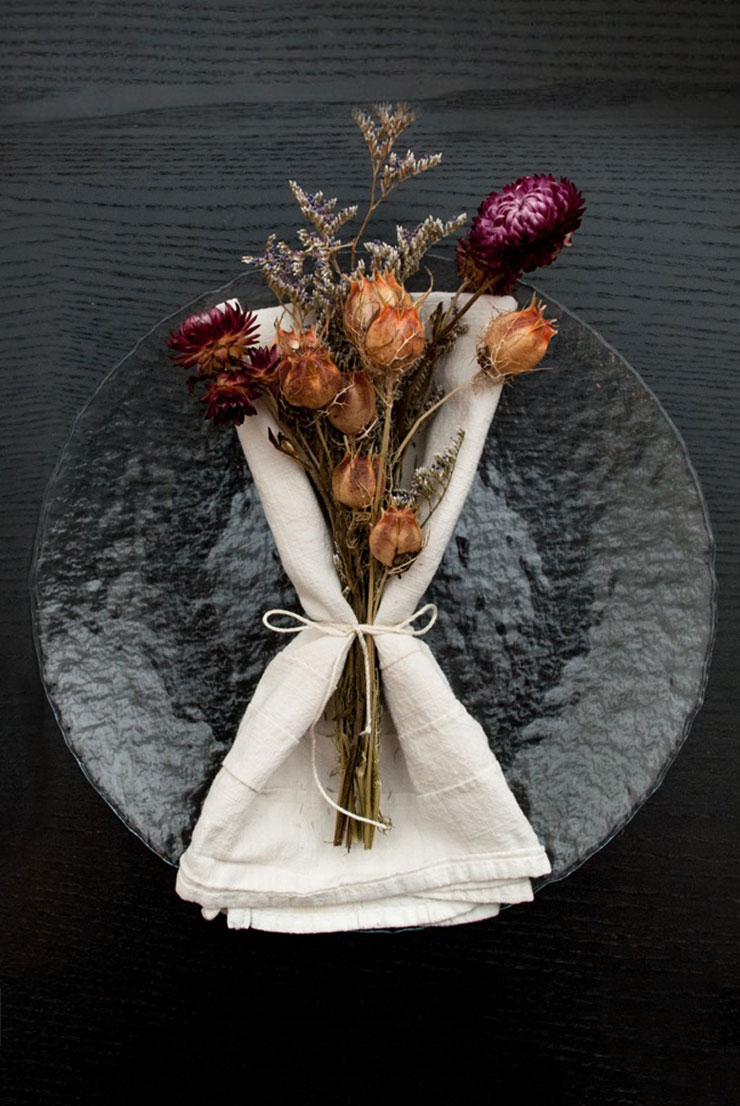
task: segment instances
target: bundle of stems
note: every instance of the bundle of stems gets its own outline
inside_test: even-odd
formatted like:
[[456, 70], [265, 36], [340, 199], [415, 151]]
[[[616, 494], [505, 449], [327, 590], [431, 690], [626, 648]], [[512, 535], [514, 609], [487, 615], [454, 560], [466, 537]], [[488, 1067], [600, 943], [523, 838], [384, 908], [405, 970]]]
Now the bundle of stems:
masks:
[[[415, 469], [407, 488], [401, 483], [405, 454], [426, 422], [453, 393], [432, 394], [433, 369], [440, 355], [450, 348], [460, 331], [461, 320], [471, 304], [493, 284], [491, 280], [463, 300], [455, 296], [445, 311], [441, 306], [431, 315], [429, 339], [425, 334], [422, 352], [404, 372], [375, 372], [364, 357], [355, 365], [354, 384], [346, 384], [329, 407], [307, 412], [286, 401], [282, 393], [268, 397], [279, 432], [274, 444], [303, 467], [312, 481], [332, 534], [337, 569], [347, 598], [360, 624], [374, 624], [387, 580], [406, 571], [422, 550], [424, 530], [445, 492], [464, 433], [462, 429], [430, 466]], [[368, 662], [358, 641], [353, 642], [333, 702], [339, 781], [337, 803], [345, 812], [337, 812], [334, 837], [336, 846], [361, 841], [366, 849], [372, 848], [377, 824], [382, 824], [380, 758], [382, 719], [382, 691], [373, 635], [365, 636]], [[358, 423], [368, 423], [351, 435], [331, 424], [331, 415], [356, 388], [358, 374], [364, 381]], [[356, 290], [358, 296], [389, 295], [408, 297], [390, 274], [377, 273]], [[400, 318], [418, 317], [420, 300], [395, 310]], [[352, 334], [352, 291], [343, 308]], [[352, 355], [335, 355], [336, 339], [331, 354], [346, 366]], [[292, 338], [281, 338], [289, 361]], [[301, 369], [306, 374], [309, 355]], [[343, 381], [352, 375], [342, 372]]]

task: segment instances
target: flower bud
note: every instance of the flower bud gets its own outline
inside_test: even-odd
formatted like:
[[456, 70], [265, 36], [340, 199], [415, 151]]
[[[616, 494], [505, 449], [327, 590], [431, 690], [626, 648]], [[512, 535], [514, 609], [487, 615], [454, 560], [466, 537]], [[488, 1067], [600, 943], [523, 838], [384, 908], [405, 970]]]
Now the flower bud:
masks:
[[481, 362], [489, 376], [495, 378], [527, 372], [536, 367], [545, 355], [549, 342], [557, 330], [556, 321], [543, 318], [543, 303], [537, 303], [534, 293], [527, 309], [505, 313], [494, 318], [484, 333], [482, 346], [480, 350]]
[[312, 328], [304, 332], [278, 330], [277, 345], [282, 358], [279, 368], [280, 389], [287, 402], [294, 406], [315, 410], [324, 407], [334, 399], [342, 384], [342, 375]]
[[409, 557], [414, 556], [422, 550], [423, 538], [415, 507], [394, 507], [385, 508], [380, 518], [372, 529], [369, 537], [370, 551], [375, 558], [387, 567], [391, 568], [401, 563]]
[[343, 374], [343, 385], [327, 411], [328, 420], [338, 430], [345, 434], [353, 435], [366, 428], [377, 417], [377, 409], [375, 391], [365, 372], [357, 372], [351, 375]]
[[345, 333], [353, 344], [360, 345], [368, 328], [375, 317], [385, 306], [408, 307], [412, 305], [412, 299], [408, 292], [398, 283], [393, 272], [376, 274], [373, 278], [364, 277], [352, 282], [344, 307], [343, 317]]
[[372, 502], [376, 492], [379, 469], [379, 457], [346, 454], [335, 468], [332, 478], [332, 492], [335, 499], [344, 505], [353, 509], [357, 509], [369, 506]]
[[361, 346], [361, 353], [371, 374], [387, 378], [404, 373], [419, 359], [426, 345], [424, 329], [416, 307], [398, 307], [386, 306], [378, 314], [368, 328]]
[[280, 356], [276, 345], [271, 346], [254, 347], [248, 351], [246, 361], [242, 363], [248, 366], [249, 376], [256, 386], [263, 390], [276, 391], [278, 384], [278, 375]]
[[254, 384], [248, 372], [240, 368], [213, 373], [206, 382], [206, 389], [200, 397], [200, 401], [206, 404], [206, 417], [212, 419], [216, 424], [230, 422], [237, 426], [242, 424], [245, 417], [257, 414], [255, 402], [259, 395], [259, 390]]

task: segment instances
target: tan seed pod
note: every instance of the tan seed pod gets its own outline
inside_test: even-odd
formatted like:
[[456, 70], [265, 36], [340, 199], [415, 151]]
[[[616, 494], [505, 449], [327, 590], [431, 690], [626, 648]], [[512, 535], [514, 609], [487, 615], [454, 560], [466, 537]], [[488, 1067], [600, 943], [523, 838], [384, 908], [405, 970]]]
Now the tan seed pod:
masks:
[[349, 375], [344, 373], [342, 387], [326, 412], [330, 423], [341, 432], [348, 435], [357, 434], [371, 424], [377, 416], [377, 409], [375, 389], [369, 380], [366, 373], [361, 371]]
[[370, 550], [373, 556], [388, 568], [393, 568], [408, 558], [417, 554], [422, 550], [423, 538], [415, 507], [390, 507], [386, 508], [370, 532], [369, 540]]
[[353, 509], [367, 508], [372, 502], [376, 494], [380, 458], [360, 455], [352, 456], [348, 451], [334, 470], [332, 478], [332, 492], [335, 499], [343, 505]]

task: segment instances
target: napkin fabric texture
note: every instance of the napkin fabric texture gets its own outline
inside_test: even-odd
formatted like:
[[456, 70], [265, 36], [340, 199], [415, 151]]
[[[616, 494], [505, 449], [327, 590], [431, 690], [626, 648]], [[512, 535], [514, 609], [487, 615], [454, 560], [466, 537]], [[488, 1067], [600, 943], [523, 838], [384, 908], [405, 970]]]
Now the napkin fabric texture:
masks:
[[[409, 635], [385, 633], [375, 635], [386, 711], [381, 751], [382, 814], [393, 822], [387, 835], [376, 831], [373, 849], [332, 845], [335, 813], [320, 793], [312, 776], [309, 728], [327, 707], [353, 637], [330, 636], [308, 626], [269, 662], [205, 801], [190, 844], [180, 859], [176, 888], [181, 898], [200, 904], [206, 919], [225, 912], [228, 927], [298, 933], [458, 924], [495, 916], [501, 904], [532, 900], [531, 878], [550, 872], [548, 857], [509, 789], [482, 729], [455, 697], [427, 642]], [[303, 613], [313, 621], [358, 624], [334, 569], [332, 540], [316, 496], [302, 468], [274, 448], [268, 440], [269, 415], [262, 413], [246, 419], [237, 432], [285, 570], [298, 594]], [[415, 613], [444, 553], [473, 480], [485, 439], [499, 400], [500, 384], [464, 389], [432, 415], [416, 447], [416, 463], [426, 463], [451, 443], [459, 426], [466, 431], [448, 490], [430, 521], [424, 549], [407, 572], [387, 582], [375, 624], [395, 625]], [[435, 380], [446, 392], [476, 373], [475, 341], [494, 314], [516, 309], [514, 298], [483, 296], [466, 313], [467, 332], [437, 366]], [[317, 769], [324, 788], [337, 801], [336, 754], [329, 711], [317, 728]], [[282, 307], [259, 310], [262, 343], [271, 343]], [[432, 293], [421, 311], [427, 316], [448, 293]]]

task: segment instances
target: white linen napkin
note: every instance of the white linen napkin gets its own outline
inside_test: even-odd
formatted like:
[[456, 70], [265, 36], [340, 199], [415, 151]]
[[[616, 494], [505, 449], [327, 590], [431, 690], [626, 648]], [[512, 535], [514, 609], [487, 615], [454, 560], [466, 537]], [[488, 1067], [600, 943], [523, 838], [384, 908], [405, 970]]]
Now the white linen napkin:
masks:
[[[483, 730], [456, 699], [428, 644], [406, 634], [382, 633], [375, 635], [387, 721], [381, 747], [382, 814], [393, 822], [388, 834], [376, 833], [372, 850], [332, 846], [335, 813], [314, 784], [308, 730], [330, 700], [353, 638], [331, 636], [308, 626], [269, 662], [203, 806], [190, 843], [180, 859], [176, 890], [183, 899], [199, 903], [206, 918], [225, 912], [228, 926], [296, 933], [457, 924], [495, 916], [501, 904], [532, 900], [530, 878], [550, 872], [548, 857], [510, 791]], [[334, 569], [332, 540], [313, 489], [303, 470], [268, 442], [269, 415], [262, 413], [244, 420], [238, 435], [283, 564], [309, 620], [358, 625]], [[421, 464], [449, 445], [460, 426], [465, 435], [448, 489], [430, 522], [425, 547], [408, 572], [387, 582], [375, 623], [392, 627], [414, 613], [438, 566], [474, 478], [501, 386], [463, 389], [432, 416], [417, 452]], [[464, 317], [469, 329], [437, 367], [435, 381], [447, 391], [476, 372], [475, 344], [493, 314], [516, 309], [514, 298], [482, 296]], [[316, 763], [324, 788], [336, 798], [335, 749], [329, 724], [319, 733]], [[280, 307], [258, 311], [262, 343], [272, 343]], [[425, 316], [450, 294], [432, 293], [421, 311]]]

